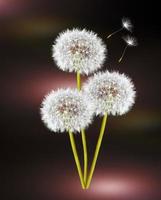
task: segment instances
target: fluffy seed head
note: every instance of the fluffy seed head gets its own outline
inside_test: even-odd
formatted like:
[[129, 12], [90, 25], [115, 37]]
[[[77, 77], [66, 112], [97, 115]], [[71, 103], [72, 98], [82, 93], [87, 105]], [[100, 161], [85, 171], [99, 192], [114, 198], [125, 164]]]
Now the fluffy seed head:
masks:
[[128, 18], [122, 18], [122, 26], [123, 28], [128, 30], [128, 31], [132, 32], [133, 26], [130, 19]]
[[63, 70], [64, 71], [75, 72], [79, 71], [82, 74], [87, 74], [87, 75], [101, 68], [106, 56], [106, 48], [103, 42], [94, 32], [85, 30], [85, 29], [81, 30], [77, 29], [73, 29], [71, 30], [67, 30], [64, 32], [60, 33], [60, 34], [57, 38], [54, 45], [52, 47], [53, 54], [53, 58], [56, 62], [59, 68]]
[[126, 43], [128, 46], [137, 46], [138, 44], [137, 39], [134, 37], [128, 35], [124, 37], [123, 38], [123, 39]]
[[94, 104], [95, 106], [95, 111], [96, 115], [103, 115], [106, 113], [113, 115], [121, 115], [129, 111], [130, 107], [131, 108], [134, 103], [135, 97], [135, 93], [134, 86], [132, 82], [128, 77], [123, 74], [119, 74], [118, 72], [113, 72], [111, 73], [107, 71], [107, 72], [102, 73], [100, 72], [91, 77], [84, 86], [84, 91], [89, 97]]
[[78, 132], [83, 128], [87, 127], [91, 122], [94, 110], [94, 108], [87, 97], [80, 92], [75, 89], [62, 89], [55, 91], [51, 91], [44, 99], [42, 103], [41, 112], [41, 116], [43, 121], [49, 129], [55, 132], [60, 131], [60, 132], [69, 131], [69, 130], [74, 132], [78, 131]]

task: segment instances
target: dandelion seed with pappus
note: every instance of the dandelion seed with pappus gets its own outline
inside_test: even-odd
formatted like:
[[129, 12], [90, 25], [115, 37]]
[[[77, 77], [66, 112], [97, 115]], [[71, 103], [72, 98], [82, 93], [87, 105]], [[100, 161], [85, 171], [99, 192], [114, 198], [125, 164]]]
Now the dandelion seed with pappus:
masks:
[[119, 29], [115, 31], [114, 32], [107, 36], [107, 39], [119, 32], [123, 30], [124, 29], [128, 30], [128, 31], [132, 32], [133, 25], [132, 24], [130, 19], [128, 18], [122, 18], [122, 27]]
[[123, 39], [126, 43], [126, 45], [120, 58], [118, 62], [121, 62], [123, 58], [128, 47], [129, 47], [137, 46], [138, 44], [137, 39], [135, 37], [127, 35], [128, 36], [123, 37]]

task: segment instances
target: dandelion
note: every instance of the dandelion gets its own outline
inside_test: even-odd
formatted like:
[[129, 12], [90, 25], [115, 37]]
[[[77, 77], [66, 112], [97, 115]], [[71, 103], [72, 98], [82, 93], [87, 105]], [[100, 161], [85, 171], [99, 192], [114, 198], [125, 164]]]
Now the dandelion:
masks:
[[[107, 51], [106, 47], [101, 38], [98, 37], [94, 32], [85, 30], [84, 28], [83, 30], [77, 29], [73, 29], [71, 30], [67, 30], [64, 32], [60, 33], [52, 47], [52, 49], [53, 55], [52, 53], [53, 58], [56, 62], [57, 65], [61, 70], [71, 72], [76, 72], [77, 76], [77, 89], [80, 90], [81, 88], [81, 74], [90, 74], [101, 68], [105, 60]], [[87, 166], [88, 164], [86, 139], [85, 130], [81, 129], [82, 142], [83, 146], [84, 156], [84, 182], [86, 182], [87, 174]]]
[[106, 51], [106, 47], [101, 38], [98, 37], [94, 32], [85, 30], [84, 28], [83, 30], [77, 29], [74, 29], [70, 30], [65, 30], [67, 31], [61, 33], [57, 38], [54, 45], [52, 47], [53, 54], [53, 58], [56, 62], [59, 68], [64, 71], [74, 72], [78, 72], [81, 74], [90, 74], [101, 68], [105, 60], [107, 49]]
[[107, 72], [95, 74], [93, 78], [92, 76], [84, 86], [84, 91], [89, 97], [95, 106], [95, 111], [96, 115], [102, 115], [103, 117], [101, 128], [95, 151], [87, 182], [86, 188], [89, 188], [92, 178], [96, 164], [103, 137], [107, 121], [107, 115], [120, 115], [124, 114], [129, 111], [133, 104], [134, 104], [135, 96], [135, 91], [134, 86], [130, 78], [123, 74], [119, 74], [118, 72], [113, 72], [111, 73], [107, 71]]
[[107, 71], [103, 73], [100, 72], [96, 74], [88, 80], [88, 82], [84, 85], [84, 89], [86, 93], [91, 99], [95, 106], [95, 111], [96, 115], [103, 115], [106, 113], [113, 115], [121, 115], [127, 112], [132, 106], [134, 104], [135, 94], [134, 86], [131, 80], [127, 76], [123, 74], [119, 74], [118, 72], [113, 72], [111, 73]]
[[[45, 124], [51, 131], [58, 132], [62, 132], [66, 131], [69, 133], [70, 141], [73, 153], [77, 168], [81, 183], [83, 190], [85, 187], [85, 181], [87, 171], [84, 174], [85, 177], [83, 177], [80, 163], [78, 155], [74, 138], [73, 132], [82, 132], [82, 137], [85, 138], [84, 134], [85, 134], [83, 130], [91, 123], [93, 115], [94, 108], [88, 98], [83, 93], [73, 89], [61, 89], [56, 91], [52, 91], [44, 98], [41, 109], [41, 115], [42, 119]], [[83, 144], [83, 148], [85, 148], [87, 144]], [[87, 170], [87, 164], [86, 162], [85, 169]], [[85, 161], [86, 161], [87, 157], [84, 157]], [[85, 142], [87, 141], [82, 140]]]
[[58, 132], [62, 132], [66, 131], [79, 132], [83, 128], [85, 128], [91, 123], [93, 114], [92, 104], [91, 104], [86, 96], [76, 90], [71, 89], [67, 88], [69, 89], [58, 89], [60, 90], [50, 92], [44, 99], [42, 104], [41, 111], [42, 120], [51, 131]]
[[128, 35], [124, 37], [123, 38], [123, 39], [126, 43], [126, 45], [121, 56], [119, 60], [119, 62], [121, 62], [123, 58], [128, 47], [137, 46], [138, 44], [137, 39], [134, 37]]
[[122, 18], [122, 27], [119, 29], [115, 31], [109, 35], [108, 35], [107, 39], [119, 32], [123, 30], [124, 29], [128, 30], [128, 31], [132, 32], [133, 25], [132, 24], [130, 19], [128, 18]]

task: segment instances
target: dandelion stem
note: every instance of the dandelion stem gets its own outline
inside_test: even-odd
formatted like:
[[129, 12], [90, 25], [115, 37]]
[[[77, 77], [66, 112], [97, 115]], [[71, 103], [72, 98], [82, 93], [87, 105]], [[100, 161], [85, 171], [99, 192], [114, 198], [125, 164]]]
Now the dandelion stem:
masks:
[[[84, 182], [86, 185], [87, 178], [88, 164], [88, 160], [87, 147], [86, 136], [84, 128], [83, 130], [82, 128], [81, 133], [83, 148], [84, 163]], [[81, 90], [81, 79], [80, 72], [77, 72], [77, 89], [80, 90]]]
[[80, 90], [81, 90], [81, 77], [80, 72], [77, 72], [77, 89]]
[[82, 142], [83, 146], [84, 158], [84, 181], [86, 185], [87, 177], [88, 162], [87, 147], [86, 141], [86, 137], [84, 129], [81, 130]]
[[78, 172], [80, 179], [81, 184], [83, 189], [85, 189], [85, 186], [82, 173], [80, 162], [79, 160], [77, 151], [74, 138], [73, 134], [70, 130], [69, 133], [70, 141], [74, 157]]
[[107, 39], [109, 39], [109, 38], [122, 30], [124, 29], [122, 28], [119, 29], [115, 31], [109, 35], [108, 34]]
[[128, 46], [127, 44], [126, 47], [125, 47], [121, 56], [118, 62], [120, 63], [122, 60], [125, 54], [126, 50]]
[[89, 188], [92, 178], [95, 168], [98, 157], [98, 156], [100, 149], [103, 137], [104, 134], [107, 121], [107, 113], [106, 113], [103, 118], [101, 127], [99, 136], [96, 147], [92, 163], [89, 174], [87, 181], [86, 188], [87, 189]]

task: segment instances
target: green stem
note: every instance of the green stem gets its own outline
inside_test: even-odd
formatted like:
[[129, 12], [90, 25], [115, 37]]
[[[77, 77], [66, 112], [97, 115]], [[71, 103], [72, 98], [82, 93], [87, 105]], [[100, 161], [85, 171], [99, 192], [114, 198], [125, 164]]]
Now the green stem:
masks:
[[70, 141], [74, 157], [78, 172], [80, 179], [81, 184], [83, 189], [85, 189], [85, 186], [82, 173], [80, 162], [79, 160], [77, 151], [74, 139], [73, 133], [69, 131], [69, 133]]
[[80, 72], [77, 72], [77, 88], [80, 92], [81, 88], [81, 77]]
[[82, 142], [83, 146], [84, 158], [84, 182], [86, 185], [87, 178], [87, 174], [88, 162], [87, 147], [86, 141], [86, 137], [84, 129], [81, 130]]
[[95, 168], [98, 157], [98, 156], [100, 149], [103, 137], [104, 134], [107, 121], [107, 113], [106, 113], [103, 118], [101, 127], [99, 136], [96, 147], [92, 163], [89, 174], [87, 181], [86, 188], [87, 189], [89, 188], [93, 175]]
[[[86, 185], [87, 177], [88, 166], [88, 162], [87, 147], [86, 136], [84, 128], [83, 130], [82, 128], [81, 133], [83, 148], [84, 162], [84, 182]], [[81, 88], [81, 79], [80, 72], [77, 72], [77, 88], [80, 92]]]

